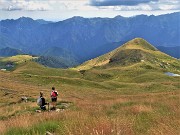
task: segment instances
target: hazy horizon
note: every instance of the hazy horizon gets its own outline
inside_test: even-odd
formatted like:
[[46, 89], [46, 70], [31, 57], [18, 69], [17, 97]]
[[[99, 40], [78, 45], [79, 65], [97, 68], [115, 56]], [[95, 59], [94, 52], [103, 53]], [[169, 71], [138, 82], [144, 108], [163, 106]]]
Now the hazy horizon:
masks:
[[78, 16], [73, 16], [68, 18], [56, 20], [50, 20], [42, 18], [35, 18], [27, 16], [23, 16], [23, 15], [19, 17], [15, 18], [0, 19], [0, 21], [5, 20], [9, 20], [7, 19], [12, 20], [10, 19], [15, 20], [25, 17], [23, 18], [30, 18], [34, 20], [39, 20], [50, 21], [55, 22], [62, 21], [73, 18], [74, 17], [89, 18], [89, 19], [96, 18], [114, 18], [118, 16], [124, 17], [125, 18], [129, 18], [138, 16], [142, 15], [149, 16], [153, 15], [151, 16], [158, 16], [170, 14], [177, 13], [179, 13], [180, 11], [175, 12], [161, 14], [156, 14], [158, 15], [151, 14], [147, 15], [149, 14], [142, 14], [144, 13], [130, 16], [126, 16], [118, 15], [110, 17], [88, 17], [80, 16], [76, 15]]
[[119, 15], [125, 17], [130, 17], [143, 14], [146, 15], [156, 15], [154, 16], [165, 14], [176, 12], [180, 12], [180, 1], [178, 0], [131, 0], [127, 1], [121, 0], [70, 0], [43, 0], [45, 1], [37, 0], [0, 0], [0, 20], [11, 19], [15, 19], [19, 18], [23, 16], [32, 18], [36, 20], [37, 19], [43, 19], [49, 21], [59, 21], [64, 20], [70, 18], [74, 16], [79, 16], [87, 18], [91, 18], [98, 17], [104, 18], [105, 17], [112, 18]]

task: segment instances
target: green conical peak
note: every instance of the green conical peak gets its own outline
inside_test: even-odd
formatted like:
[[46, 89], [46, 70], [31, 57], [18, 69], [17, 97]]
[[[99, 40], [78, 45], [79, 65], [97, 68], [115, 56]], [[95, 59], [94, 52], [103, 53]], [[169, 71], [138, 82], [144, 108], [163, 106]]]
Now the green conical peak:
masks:
[[142, 49], [155, 51], [159, 50], [145, 40], [141, 38], [136, 38], [132, 40], [123, 45], [122, 47], [128, 49]]

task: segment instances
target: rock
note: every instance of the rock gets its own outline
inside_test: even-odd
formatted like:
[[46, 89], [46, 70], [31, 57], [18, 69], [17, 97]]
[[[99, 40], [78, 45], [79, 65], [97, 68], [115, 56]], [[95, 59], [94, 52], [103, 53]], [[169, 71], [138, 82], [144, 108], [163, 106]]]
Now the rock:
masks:
[[60, 109], [56, 109], [56, 112], [60, 112], [62, 110]]
[[28, 98], [24, 96], [25, 97], [21, 97], [21, 101], [27, 102]]
[[41, 113], [41, 110], [36, 110], [37, 113]]
[[46, 135], [54, 135], [48, 131], [47, 130]]
[[10, 94], [12, 93], [10, 92], [6, 92], [5, 91], [4, 96], [6, 96]]

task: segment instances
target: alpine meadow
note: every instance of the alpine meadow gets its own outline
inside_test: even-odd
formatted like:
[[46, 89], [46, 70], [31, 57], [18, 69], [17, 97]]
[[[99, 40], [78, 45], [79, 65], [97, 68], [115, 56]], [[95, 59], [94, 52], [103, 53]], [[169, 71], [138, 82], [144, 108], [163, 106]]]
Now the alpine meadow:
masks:
[[[127, 1], [121, 0], [84, 0], [84, 2], [79, 0], [69, 0], [65, 1], [61, 0], [47, 0], [43, 1], [37, 0], [21, 0], [17, 1], [9, 0], [2, 0], [0, 3], [0, 60], [0, 135], [180, 135], [180, 58], [180, 7], [172, 4], [180, 4], [177, 0], [164, 2], [161, 0], [141, 0], [143, 1], [131, 0]], [[129, 17], [119, 16], [124, 13], [132, 15]], [[170, 11], [179, 11], [177, 12], [166, 12], [165, 6]], [[142, 11], [146, 15], [138, 14], [134, 14]], [[59, 21], [53, 21], [53, 17]]]

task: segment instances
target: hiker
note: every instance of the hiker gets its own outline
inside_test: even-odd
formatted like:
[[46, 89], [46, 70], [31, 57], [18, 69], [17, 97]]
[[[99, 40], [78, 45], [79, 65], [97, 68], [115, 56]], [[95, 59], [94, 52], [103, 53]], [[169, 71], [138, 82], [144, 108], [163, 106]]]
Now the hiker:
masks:
[[51, 95], [52, 107], [53, 105], [52, 110], [56, 110], [56, 105], [58, 93], [55, 89], [55, 87], [52, 87], [52, 91], [50, 97]]
[[48, 105], [50, 104], [45, 102], [45, 98], [43, 96], [43, 92], [40, 92], [40, 96], [37, 101], [37, 104], [40, 106], [41, 110], [46, 110], [46, 105], [50, 106]]

